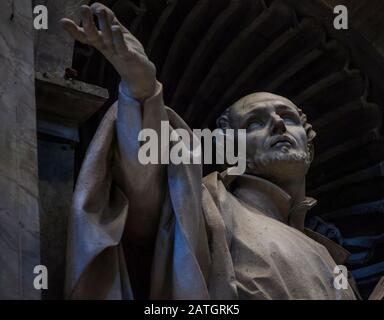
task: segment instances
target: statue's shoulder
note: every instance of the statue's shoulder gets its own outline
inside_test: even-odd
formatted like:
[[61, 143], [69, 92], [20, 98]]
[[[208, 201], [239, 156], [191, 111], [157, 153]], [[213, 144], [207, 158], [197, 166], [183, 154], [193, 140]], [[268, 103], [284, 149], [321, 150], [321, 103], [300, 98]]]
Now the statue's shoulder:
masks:
[[219, 181], [220, 181], [220, 173], [217, 171], [215, 171], [203, 177], [202, 182], [203, 184], [208, 190], [217, 189]]
[[229, 175], [227, 170], [220, 172], [219, 171], [215, 171], [209, 174], [203, 178], [203, 183], [212, 184], [217, 185], [219, 182], [223, 184], [226, 189], [230, 188], [229, 187], [236, 178], [238, 176], [234, 175]]
[[222, 172], [215, 171], [209, 174], [202, 179], [202, 183], [208, 190], [211, 194], [216, 194], [220, 192], [225, 194], [228, 190], [235, 177], [235, 176], [228, 175], [227, 170], [226, 170]]

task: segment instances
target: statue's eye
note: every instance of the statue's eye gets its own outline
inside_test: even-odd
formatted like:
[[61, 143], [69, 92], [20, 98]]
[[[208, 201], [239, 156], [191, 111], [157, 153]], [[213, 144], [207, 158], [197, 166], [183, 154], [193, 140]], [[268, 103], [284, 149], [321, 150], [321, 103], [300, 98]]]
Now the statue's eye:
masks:
[[253, 120], [248, 124], [247, 129], [249, 131], [251, 131], [256, 129], [260, 129], [264, 127], [264, 122], [261, 120]]
[[293, 125], [297, 124], [297, 122], [296, 118], [292, 115], [282, 115], [281, 118], [283, 119], [284, 123], [289, 125]]

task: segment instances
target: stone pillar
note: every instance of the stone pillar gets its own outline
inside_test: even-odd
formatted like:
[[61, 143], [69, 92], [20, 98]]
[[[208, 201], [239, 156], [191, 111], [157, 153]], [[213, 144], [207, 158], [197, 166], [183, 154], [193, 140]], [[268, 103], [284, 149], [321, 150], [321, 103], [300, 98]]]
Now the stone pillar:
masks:
[[48, 269], [49, 288], [42, 293], [42, 299], [63, 299], [63, 289], [65, 273], [67, 218], [70, 211], [74, 184], [76, 151], [79, 140], [78, 135], [78, 128], [84, 122], [103, 105], [108, 97], [107, 90], [63, 76], [67, 68], [71, 68], [74, 46], [74, 40], [65, 32], [60, 23], [60, 19], [64, 17], [70, 18], [77, 22], [80, 22], [80, 6], [89, 2], [88, 0], [33, 0], [33, 5], [45, 5], [48, 10], [48, 30], [35, 30], [35, 69], [38, 145], [39, 189], [40, 193], [41, 261]]
[[37, 153], [34, 71], [33, 30], [31, 0], [5, 0], [0, 2], [0, 72], [1, 76], [0, 87], [0, 232], [0, 299], [39, 299], [41, 293], [33, 287], [34, 274], [34, 267], [40, 264], [39, 223]]

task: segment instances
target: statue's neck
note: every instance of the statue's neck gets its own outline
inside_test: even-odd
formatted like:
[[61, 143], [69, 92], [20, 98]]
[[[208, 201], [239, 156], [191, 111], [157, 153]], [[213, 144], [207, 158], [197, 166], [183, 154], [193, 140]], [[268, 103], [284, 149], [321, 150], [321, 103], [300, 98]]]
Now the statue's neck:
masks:
[[233, 194], [250, 206], [256, 208], [264, 214], [270, 217], [290, 225], [298, 229], [303, 230], [305, 217], [309, 208], [313, 206], [313, 199], [305, 198], [305, 179], [283, 183], [282, 181], [275, 182], [255, 176], [244, 174], [236, 179], [234, 185]]
[[288, 194], [291, 198], [291, 205], [294, 206], [300, 203], [305, 200], [306, 196], [306, 189], [305, 176], [301, 177], [298, 177], [293, 179], [285, 180], [273, 179], [269, 179], [269, 182], [270, 181], [278, 186]]
[[292, 199], [290, 195], [277, 185], [266, 179], [252, 175], [245, 174], [238, 177], [234, 184], [233, 194], [248, 205], [257, 209], [265, 215], [288, 224], [288, 222]]

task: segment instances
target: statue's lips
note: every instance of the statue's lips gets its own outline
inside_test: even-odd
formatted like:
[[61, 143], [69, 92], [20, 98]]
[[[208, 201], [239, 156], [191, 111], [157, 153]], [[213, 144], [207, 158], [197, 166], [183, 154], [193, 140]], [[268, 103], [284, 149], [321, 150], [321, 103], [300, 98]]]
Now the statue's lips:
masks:
[[286, 146], [291, 147], [294, 145], [294, 141], [291, 138], [284, 136], [281, 137], [273, 138], [270, 145], [272, 147], [277, 147]]

